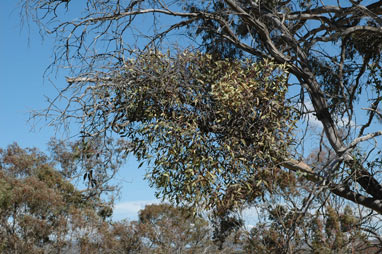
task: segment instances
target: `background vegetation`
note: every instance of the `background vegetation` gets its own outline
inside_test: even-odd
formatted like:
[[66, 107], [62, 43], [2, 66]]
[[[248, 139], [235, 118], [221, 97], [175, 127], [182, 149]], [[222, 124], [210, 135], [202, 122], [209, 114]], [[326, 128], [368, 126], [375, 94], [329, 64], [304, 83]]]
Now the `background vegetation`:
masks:
[[[220, 1], [92, 0], [80, 3], [58, 0], [22, 0], [24, 15], [39, 25], [43, 36], [53, 36], [56, 40], [54, 59], [48, 70], [68, 69], [71, 76], [66, 78], [67, 84], [42, 112], [35, 112], [34, 117], [45, 117], [49, 124], [58, 127], [76, 126], [76, 138], [71, 144], [52, 140], [50, 145], [52, 154], [48, 157], [33, 149], [23, 150], [14, 144], [2, 152], [0, 194], [3, 251], [21, 251], [25, 248], [42, 252], [67, 248], [72, 243], [84, 253], [154, 252], [161, 253], [205, 252], [248, 253], [364, 253], [380, 251], [380, 218], [382, 203], [380, 128], [382, 20], [382, 3], [378, 1], [256, 1], [224, 0]], [[113, 194], [117, 188], [109, 183], [128, 154], [133, 154], [147, 169], [147, 179], [157, 191], [157, 196], [173, 203], [147, 207], [141, 213], [137, 222], [112, 223], [108, 219], [112, 211]], [[244, 230], [240, 212], [247, 207], [256, 207], [258, 224], [249, 231]], [[74, 184], [78, 178], [85, 180], [85, 184]]]

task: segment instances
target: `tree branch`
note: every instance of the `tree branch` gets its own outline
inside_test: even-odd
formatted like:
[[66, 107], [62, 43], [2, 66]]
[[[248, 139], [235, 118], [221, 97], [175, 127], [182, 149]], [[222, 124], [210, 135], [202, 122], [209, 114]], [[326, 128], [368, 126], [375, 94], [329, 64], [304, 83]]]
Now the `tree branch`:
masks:
[[[331, 192], [336, 195], [344, 198], [358, 204], [362, 205], [375, 211], [382, 214], [382, 187], [376, 190], [374, 187], [378, 187], [370, 183], [370, 179], [367, 174], [362, 177], [357, 177], [362, 184], [362, 185], [369, 194], [374, 194], [373, 197], [366, 197], [351, 190], [348, 186], [344, 185], [340, 185], [331, 183], [328, 185]], [[305, 178], [310, 181], [317, 183], [322, 182], [324, 179], [316, 174], [310, 166], [303, 162], [292, 159], [291, 160], [287, 160], [281, 163], [282, 166], [291, 170], [295, 172], [301, 172], [306, 173]]]
[[331, 188], [330, 191], [334, 194], [341, 197], [363, 206], [371, 209], [379, 213], [380, 214], [382, 214], [382, 200], [376, 198], [366, 197], [357, 193], [353, 191], [347, 186], [342, 185], [338, 185]]

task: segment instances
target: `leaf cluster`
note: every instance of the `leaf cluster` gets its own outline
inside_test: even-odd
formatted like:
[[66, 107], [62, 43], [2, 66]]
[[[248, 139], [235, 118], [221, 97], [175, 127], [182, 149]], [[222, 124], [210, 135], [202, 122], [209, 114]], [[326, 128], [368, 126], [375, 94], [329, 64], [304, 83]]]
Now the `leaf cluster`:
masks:
[[174, 57], [169, 53], [162, 53], [158, 51], [142, 52], [136, 59], [126, 61], [125, 67], [113, 76], [110, 82], [99, 82], [90, 89], [87, 95], [90, 102], [84, 109], [89, 133], [95, 133], [90, 128], [100, 125], [99, 130], [110, 129], [128, 140], [126, 150], [136, 155], [138, 159], [150, 163], [151, 168], [147, 176], [153, 185], [159, 189], [159, 194], [177, 202], [200, 202], [210, 208], [221, 206], [223, 210], [241, 206], [250, 203], [276, 188], [288, 186], [293, 177], [280, 170], [278, 165], [282, 159], [286, 157], [292, 141], [296, 118], [293, 108], [285, 99], [287, 90], [287, 73], [284, 65], [278, 65], [268, 60], [260, 62], [223, 60], [215, 61], [212, 56], [196, 52], [181, 52]]

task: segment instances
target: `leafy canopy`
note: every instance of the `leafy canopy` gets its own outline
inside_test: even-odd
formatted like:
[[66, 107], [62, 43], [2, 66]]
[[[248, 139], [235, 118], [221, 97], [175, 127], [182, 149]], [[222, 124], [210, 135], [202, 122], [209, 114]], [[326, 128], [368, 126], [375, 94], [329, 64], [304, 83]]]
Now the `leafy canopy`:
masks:
[[278, 65], [266, 59], [262, 62], [222, 60], [216, 61], [209, 55], [184, 51], [175, 56], [157, 51], [145, 51], [136, 58], [125, 62], [124, 68], [110, 77], [110, 81], [102, 82], [88, 90], [86, 96], [87, 106], [83, 109], [87, 117], [87, 125], [89, 133], [94, 131], [94, 125], [101, 130], [110, 128], [129, 141], [127, 150], [133, 152], [139, 160], [147, 162], [150, 168], [147, 178], [159, 191], [160, 195], [179, 202], [194, 203], [201, 202], [209, 208], [223, 206], [230, 208], [252, 202], [274, 188], [285, 186], [289, 175], [280, 170], [279, 163], [288, 156], [288, 150], [293, 138], [292, 133], [295, 126], [295, 113], [292, 106], [285, 100], [287, 89], [287, 74], [285, 65]]
[[16, 144], [12, 144], [6, 149], [0, 149], [0, 253], [57, 253], [72, 248], [81, 241], [90, 238], [92, 233], [97, 232], [97, 227], [103, 225], [106, 212], [112, 209], [107, 206], [98, 198], [89, 198], [84, 191], [79, 190], [59, 171], [55, 167], [56, 160], [52, 160], [47, 156], [36, 149], [22, 149]]
[[[146, 162], [151, 161], [148, 177], [161, 195], [180, 202], [201, 202], [208, 206], [231, 208], [250, 203], [279, 187], [284, 188], [287, 181], [294, 185], [291, 171], [302, 172], [308, 182], [296, 187], [310, 198], [316, 197], [318, 201], [327, 202], [325, 198], [320, 199], [321, 191], [382, 214], [381, 169], [376, 159], [381, 149], [377, 144], [365, 142], [381, 138], [382, 132], [379, 127], [381, 94], [382, 1], [340, 1], [302, 0], [248, 1], [241, 0], [171, 1], [147, 0], [138, 1], [96, 0], [85, 1], [23, 0], [24, 7], [35, 21], [56, 38], [55, 61], [51, 66], [68, 68], [73, 76], [45, 113], [59, 113], [52, 123], [60, 124], [70, 118], [81, 125], [81, 134], [85, 139], [110, 137], [117, 133], [129, 142], [124, 149]], [[198, 48], [203, 53], [165, 54], [150, 48], [176, 50], [172, 38], [179, 38], [179, 44], [189, 49]], [[295, 147], [291, 147], [291, 136], [296, 115], [299, 121]], [[309, 129], [312, 118], [317, 120], [323, 131], [313, 132]], [[302, 198], [297, 202], [291, 202], [291, 206], [300, 206], [301, 211], [309, 208]], [[304, 157], [315, 148], [318, 154], [310, 164]], [[61, 99], [68, 99], [64, 108], [56, 104]], [[290, 84], [286, 85], [287, 70], [290, 75]], [[283, 200], [293, 198], [286, 192]], [[71, 16], [78, 9], [84, 11]], [[135, 60], [125, 60], [132, 56]]]

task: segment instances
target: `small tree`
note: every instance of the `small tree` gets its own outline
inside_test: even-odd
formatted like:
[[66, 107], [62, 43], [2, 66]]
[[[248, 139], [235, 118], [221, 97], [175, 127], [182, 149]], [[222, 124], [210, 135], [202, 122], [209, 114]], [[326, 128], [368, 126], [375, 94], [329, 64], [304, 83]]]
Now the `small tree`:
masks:
[[104, 206], [100, 200], [96, 198], [89, 199], [85, 192], [80, 191], [58, 171], [54, 167], [54, 161], [50, 161], [49, 157], [35, 149], [22, 149], [16, 143], [4, 150], [0, 150], [0, 253], [63, 253], [68, 250], [77, 248], [80, 242], [92, 236], [103, 223], [102, 215], [104, 210], [109, 208]]
[[304, 216], [298, 211], [289, 210], [286, 206], [279, 205], [269, 209], [269, 220], [264, 223], [260, 223], [251, 229], [249, 233], [243, 242], [244, 248], [248, 253], [262, 253], [266, 254], [279, 253], [315, 253], [319, 254], [328, 253], [378, 253], [369, 235], [363, 232], [362, 228], [364, 223], [354, 215], [350, 207], [346, 206], [342, 211], [336, 210], [330, 206], [324, 207], [313, 214], [308, 214]]
[[103, 232], [97, 247], [101, 253], [141, 253], [145, 254], [154, 253], [162, 254], [171, 253], [188, 254], [195, 253], [218, 253], [222, 254], [227, 253], [242, 253], [242, 250], [240, 234], [236, 233], [230, 234], [222, 247], [218, 248], [213, 240], [212, 228], [207, 220], [200, 216], [193, 214], [192, 210], [183, 207], [177, 207], [167, 204], [152, 204], [139, 211], [139, 216], [138, 221], [133, 221], [129, 222], [125, 221], [117, 222], [113, 223]]

